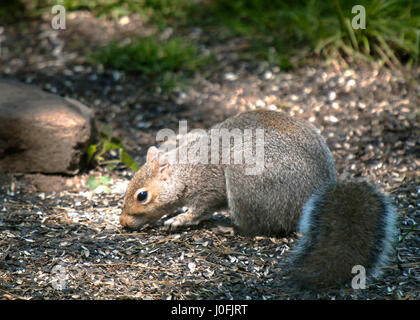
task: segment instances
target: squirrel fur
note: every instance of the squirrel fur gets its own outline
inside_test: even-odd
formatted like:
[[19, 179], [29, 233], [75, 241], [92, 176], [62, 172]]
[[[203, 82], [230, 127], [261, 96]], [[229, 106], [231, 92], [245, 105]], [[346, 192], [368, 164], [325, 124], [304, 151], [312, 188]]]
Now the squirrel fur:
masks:
[[[231, 130], [264, 129], [264, 166], [261, 174], [250, 175], [245, 173], [250, 163], [182, 163], [170, 161], [155, 146], [148, 149], [146, 162], [134, 176], [127, 189], [120, 218], [121, 226], [135, 228], [155, 222], [165, 215], [175, 212], [178, 208], [186, 207], [187, 211], [165, 221], [165, 227], [171, 230], [185, 225], [194, 225], [211, 216], [214, 212], [228, 207], [232, 219], [241, 233], [248, 235], [284, 236], [297, 230], [302, 236], [298, 241], [293, 257], [293, 278], [300, 286], [316, 289], [341, 285], [353, 277], [351, 270], [354, 265], [363, 265], [369, 275], [376, 276], [380, 267], [386, 263], [392, 251], [392, 246], [396, 233], [396, 213], [387, 197], [373, 186], [363, 182], [338, 183], [332, 155], [325, 141], [316, 128], [304, 120], [292, 117], [282, 112], [259, 109], [241, 113], [216, 125], [211, 129], [226, 129]], [[189, 139], [186, 147], [193, 147], [197, 140]], [[239, 144], [239, 151], [245, 153], [245, 144]], [[238, 152], [238, 145], [235, 150], [230, 146], [230, 152]], [[181, 146], [174, 149], [180, 151]]]

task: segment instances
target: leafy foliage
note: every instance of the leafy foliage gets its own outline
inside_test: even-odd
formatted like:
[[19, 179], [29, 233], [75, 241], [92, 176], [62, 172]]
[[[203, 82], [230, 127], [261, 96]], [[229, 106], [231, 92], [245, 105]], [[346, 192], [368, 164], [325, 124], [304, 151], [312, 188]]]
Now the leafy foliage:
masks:
[[86, 185], [88, 188], [96, 193], [111, 193], [110, 185], [112, 184], [112, 178], [111, 178], [107, 176], [102, 176], [98, 177], [94, 175], [90, 175], [86, 181]]
[[[96, 144], [89, 145], [86, 152], [86, 158], [88, 166], [93, 163], [106, 166], [107, 170], [113, 170], [118, 164], [123, 164], [132, 171], [137, 171], [139, 168], [139, 164], [129, 155], [120, 139], [112, 135], [110, 127], [104, 126], [101, 131], [101, 137], [98, 143]], [[99, 176], [93, 175], [89, 175], [86, 181], [86, 186], [95, 193], [110, 193], [111, 189], [110, 187], [113, 182], [110, 176], [103, 175]], [[114, 153], [114, 155], [110, 154]]]
[[[98, 17], [117, 19], [130, 14], [139, 14], [144, 18], [147, 24], [155, 26], [159, 30], [170, 26], [179, 35], [192, 26], [200, 26], [213, 33], [215, 40], [221, 42], [230, 37], [243, 37], [249, 46], [238, 53], [243, 60], [262, 60], [285, 69], [291, 68], [304, 63], [307, 58], [313, 55], [320, 55], [327, 58], [339, 55], [351, 59], [371, 62], [380, 61], [391, 67], [418, 66], [420, 50], [420, 0], [361, 0], [357, 1], [337, 0], [320, 1], [316, 0], [297, 0], [293, 1], [273, 0], [137, 0], [7, 0], [0, 3], [0, 22], [44, 13], [54, 4], [63, 4], [67, 11], [88, 10]], [[178, 86], [212, 60], [198, 52], [197, 46], [188, 44], [182, 36], [163, 41], [153, 37], [132, 40], [130, 44], [122, 45], [115, 42], [96, 53], [93, 57], [93, 62], [100, 62], [109, 67], [141, 74], [168, 91]], [[366, 11], [366, 29], [353, 29], [350, 24], [355, 15], [352, 11], [353, 5], [362, 5]]]
[[[94, 162], [100, 165], [107, 165], [108, 170], [113, 170], [118, 164], [122, 163], [126, 166], [133, 171], [137, 171], [139, 168], [139, 164], [129, 155], [120, 139], [116, 137], [112, 136], [109, 128], [104, 127], [101, 133], [102, 137], [97, 144], [93, 144], [88, 146], [86, 154], [87, 154], [87, 163], [88, 165]], [[118, 159], [109, 160], [109, 154], [112, 150], [116, 151], [118, 155]]]
[[[254, 0], [228, 1], [216, 0], [209, 2], [207, 7], [195, 6], [197, 21], [207, 25], [223, 25], [229, 32], [231, 36], [244, 36], [251, 42], [251, 56], [260, 58], [285, 68], [293, 66], [311, 53], [320, 54], [326, 57], [330, 57], [338, 54], [358, 60], [370, 61], [377, 60], [382, 60], [390, 66], [398, 66], [405, 62], [417, 64], [419, 56], [420, 28], [420, 2], [415, 0], [361, 0], [356, 2], [339, 0], [321, 1], [312, 0], [306, 1]], [[355, 4], [364, 6], [366, 13], [366, 29], [352, 29], [351, 22], [356, 13], [352, 13], [352, 8]], [[298, 59], [293, 61], [292, 56]]]
[[165, 41], [160, 41], [154, 36], [144, 38], [134, 39], [129, 44], [121, 45], [114, 41], [107, 46], [94, 53], [92, 57], [94, 61], [99, 62], [110, 68], [138, 74], [158, 84], [164, 89], [169, 90], [173, 88], [184, 79], [191, 76], [202, 67], [210, 62], [211, 57], [200, 54], [196, 46], [189, 44], [181, 38], [175, 37]]

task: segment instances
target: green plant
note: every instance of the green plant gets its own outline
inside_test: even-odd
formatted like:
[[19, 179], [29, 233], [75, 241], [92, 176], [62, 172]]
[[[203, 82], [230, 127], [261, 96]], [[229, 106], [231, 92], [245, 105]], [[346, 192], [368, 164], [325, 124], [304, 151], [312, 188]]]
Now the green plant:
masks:
[[5, 0], [7, 1], [2, 1], [0, 4], [0, 23], [9, 23], [17, 19], [22, 17], [22, 12], [25, 8], [23, 3], [19, 0]]
[[417, 64], [419, 52], [420, 12], [420, 6], [418, 1], [404, 0], [381, 0], [359, 1], [366, 11], [366, 29], [354, 29], [351, 25], [351, 6], [346, 2], [333, 0], [338, 18], [339, 26], [332, 35], [317, 42], [316, 51], [321, 52], [332, 47], [340, 50], [346, 54], [365, 60], [378, 59], [378, 58], [391, 67], [400, 67], [402, 62], [409, 60]]
[[[119, 164], [123, 164], [132, 171], [137, 171], [139, 168], [139, 164], [129, 155], [120, 139], [112, 135], [110, 127], [104, 126], [100, 132], [101, 136], [98, 143], [89, 145], [87, 149], [87, 156], [86, 158], [88, 166], [94, 162], [100, 165], [106, 165], [108, 170], [112, 170]], [[89, 175], [86, 181], [86, 186], [95, 193], [110, 193], [111, 189], [110, 186], [113, 182], [111, 177], [106, 175], [97, 176], [95, 175]], [[112, 156], [111, 154], [114, 149], [116, 154]]]
[[[87, 149], [87, 163], [88, 167], [93, 161], [100, 165], [107, 165], [107, 170], [113, 170], [118, 164], [123, 163], [127, 167], [133, 171], [137, 171], [139, 168], [139, 164], [129, 155], [120, 139], [112, 135], [109, 127], [104, 127], [101, 133], [101, 137], [98, 143], [89, 145]], [[109, 155], [112, 150], [116, 150], [118, 157], [117, 159], [109, 159]]]
[[246, 45], [241, 49], [240, 57], [245, 60], [252, 60], [266, 61], [271, 65], [277, 65], [284, 69], [291, 69], [296, 63], [291, 57], [298, 54], [302, 47], [301, 38], [298, 34], [301, 33], [300, 30], [294, 29], [289, 15], [293, 15], [293, 9], [295, 5], [295, 1], [291, 4], [285, 1], [254, 0], [228, 1], [215, 0], [210, 2], [206, 5], [196, 4], [190, 7], [190, 22], [193, 24], [200, 24], [213, 30], [216, 28], [222, 28], [221, 34], [224, 38], [219, 41], [224, 41], [229, 38], [237, 37], [241, 37]]
[[86, 181], [86, 187], [96, 193], [111, 193], [111, 189], [110, 186], [112, 183], [112, 178], [107, 176], [101, 176], [89, 175], [89, 176]]
[[[292, 66], [309, 56], [311, 52], [326, 57], [339, 55], [365, 61], [382, 61], [392, 67], [399, 67], [404, 63], [418, 65], [420, 37], [420, 2], [416, 0], [369, 0], [349, 1], [339, 0], [321, 1], [313, 0], [305, 1], [301, 0], [293, 1], [267, 0], [243, 0], [231, 1], [216, 0], [208, 2], [206, 6], [197, 4], [192, 7], [195, 18], [194, 23], [200, 23], [206, 26], [223, 26], [227, 31], [226, 37], [244, 37], [250, 46], [246, 49], [248, 58], [261, 59], [285, 67]], [[351, 21], [355, 15], [351, 10], [355, 4], [364, 6], [366, 13], [366, 29], [352, 29]]]
[[133, 39], [130, 44], [121, 45], [114, 41], [99, 50], [92, 55], [92, 61], [101, 63], [109, 68], [125, 71], [131, 73], [135, 73], [159, 85], [164, 89], [172, 89], [176, 84], [182, 80], [191, 76], [202, 67], [211, 61], [211, 57], [199, 53], [198, 48], [191, 44], [189, 44], [181, 38], [175, 37], [165, 41], [161, 41], [153, 36], [137, 39]]

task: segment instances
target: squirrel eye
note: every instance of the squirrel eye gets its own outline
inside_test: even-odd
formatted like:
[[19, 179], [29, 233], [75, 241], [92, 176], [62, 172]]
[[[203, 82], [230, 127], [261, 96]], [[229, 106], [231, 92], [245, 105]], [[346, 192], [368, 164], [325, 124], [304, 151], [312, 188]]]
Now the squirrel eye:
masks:
[[148, 202], [149, 197], [149, 193], [145, 190], [143, 189], [141, 189], [137, 191], [135, 195], [135, 199], [139, 202], [144, 203]]

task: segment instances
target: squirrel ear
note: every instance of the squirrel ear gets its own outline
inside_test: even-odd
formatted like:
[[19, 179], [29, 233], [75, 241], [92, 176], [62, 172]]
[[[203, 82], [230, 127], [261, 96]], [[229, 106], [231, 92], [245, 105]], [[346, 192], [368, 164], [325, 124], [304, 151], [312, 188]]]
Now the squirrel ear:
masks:
[[154, 172], [156, 172], [161, 180], [167, 180], [171, 173], [171, 170], [168, 157], [167, 155], [161, 152], [154, 146], [153, 146], [148, 149], [146, 158], [146, 162], [151, 163], [154, 169], [152, 170], [158, 170]]
[[153, 146], [148, 149], [146, 158], [146, 162], [151, 162], [157, 157], [159, 152], [157, 148], [154, 146]]
[[167, 180], [169, 177], [171, 173], [171, 167], [169, 163], [165, 163], [167, 164], [161, 164], [159, 167], [159, 178], [162, 180]]
[[157, 166], [159, 178], [162, 180], [167, 180], [171, 173], [171, 168], [168, 157], [166, 154], [162, 153], [160, 153], [155, 160]]

